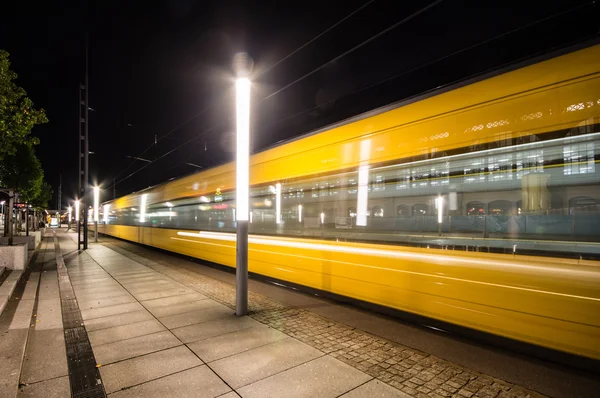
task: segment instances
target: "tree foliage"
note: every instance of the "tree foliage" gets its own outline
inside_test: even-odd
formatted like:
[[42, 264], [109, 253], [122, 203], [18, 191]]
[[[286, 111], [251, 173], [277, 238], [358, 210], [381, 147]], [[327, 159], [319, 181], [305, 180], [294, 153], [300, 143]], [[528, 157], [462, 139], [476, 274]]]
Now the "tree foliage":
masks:
[[17, 146], [22, 144], [30, 147], [38, 143], [38, 139], [30, 134], [32, 129], [35, 125], [47, 122], [47, 118], [43, 109], [38, 110], [33, 107], [33, 102], [28, 98], [24, 89], [18, 86], [15, 82], [17, 74], [10, 69], [10, 63], [8, 51], [0, 50], [0, 161], [7, 155], [11, 155], [15, 153]]
[[0, 184], [2, 187], [12, 189], [21, 195], [24, 201], [28, 201], [33, 199], [39, 195], [42, 187], [43, 175], [43, 171], [40, 162], [36, 156], [32, 147], [25, 144], [20, 144], [15, 147], [14, 153], [5, 155], [3, 160], [0, 163]]
[[48, 204], [51, 199], [53, 194], [53, 190], [51, 186], [48, 182], [44, 181], [43, 180], [39, 194], [35, 197], [29, 201], [33, 208], [40, 209], [44, 209], [48, 208]]

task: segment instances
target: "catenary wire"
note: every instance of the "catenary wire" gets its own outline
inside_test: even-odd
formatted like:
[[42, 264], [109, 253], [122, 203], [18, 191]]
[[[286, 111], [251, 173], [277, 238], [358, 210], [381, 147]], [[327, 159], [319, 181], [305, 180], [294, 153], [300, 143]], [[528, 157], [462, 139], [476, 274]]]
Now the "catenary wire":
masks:
[[269, 99], [284, 91], [290, 87], [310, 76], [326, 67], [328, 65], [342, 58], [360, 48], [366, 45], [396, 28], [401, 25], [409, 21], [445, 0], [437, 0], [422, 8], [399, 21], [385, 29], [374, 35], [348, 50], [330, 60], [283, 87], [268, 95], [263, 100]]
[[[357, 13], [375, 1], [376, 0], [370, 0], [365, 3], [320, 33], [316, 36], [264, 70], [259, 73], [258, 77], [263, 76], [276, 67], [294, 55], [314, 42], [321, 37], [326, 34]], [[217, 105], [214, 103], [203, 109], [182, 123], [178, 125], [157, 139], [145, 149], [136, 157], [141, 158], [145, 153], [162, 140], [208, 111], [214, 108]], [[113, 185], [106, 189], [110, 189], [119, 183], [114, 181], [120, 176], [128, 170], [137, 162], [134, 160], [116, 175], [113, 178]], [[139, 171], [150, 165], [150, 163], [139, 169]]]
[[[418, 70], [478, 47], [499, 39], [526, 29], [546, 21], [585, 7], [595, 2], [589, 2], [566, 10], [560, 11], [551, 15], [502, 33], [498, 35], [466, 47], [418, 66], [386, 78], [355, 91], [342, 97], [347, 98], [360, 93]], [[301, 115], [338, 101], [340, 99], [336, 99], [328, 102], [302, 111], [278, 120], [265, 126], [258, 127], [262, 129], [271, 127], [288, 120], [293, 119]], [[188, 161], [196, 155], [192, 154], [174, 165], [166, 171], [169, 171]], [[219, 126], [213, 126], [214, 129]]]

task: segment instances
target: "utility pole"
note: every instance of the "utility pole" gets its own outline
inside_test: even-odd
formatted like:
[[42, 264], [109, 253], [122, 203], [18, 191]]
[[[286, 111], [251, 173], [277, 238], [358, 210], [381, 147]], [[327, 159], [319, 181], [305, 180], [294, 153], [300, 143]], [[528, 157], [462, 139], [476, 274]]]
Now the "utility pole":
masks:
[[87, 250], [88, 246], [88, 197], [89, 185], [88, 181], [89, 163], [88, 119], [89, 107], [89, 98], [88, 94], [89, 90], [88, 67], [88, 37], [86, 33], [85, 68], [85, 85], [80, 84], [79, 97], [79, 146], [80, 150], [79, 157], [79, 176], [78, 180], [80, 205], [78, 210], [83, 212], [83, 217], [79, 216], [77, 224], [78, 246], [79, 251], [83, 244], [83, 250]]
[[62, 195], [62, 174], [60, 174], [59, 177], [59, 183], [57, 197], [57, 209], [59, 212], [62, 208], [61, 193]]

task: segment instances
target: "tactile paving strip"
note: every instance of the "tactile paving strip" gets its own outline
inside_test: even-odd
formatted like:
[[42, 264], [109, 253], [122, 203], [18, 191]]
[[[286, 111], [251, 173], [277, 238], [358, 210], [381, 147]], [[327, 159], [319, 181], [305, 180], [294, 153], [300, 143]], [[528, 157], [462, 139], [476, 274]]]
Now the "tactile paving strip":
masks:
[[73, 290], [60, 248], [57, 237], [54, 235], [54, 241], [58, 274], [64, 332], [72, 398], [101, 398], [106, 397], [105, 391], [92, 349]]

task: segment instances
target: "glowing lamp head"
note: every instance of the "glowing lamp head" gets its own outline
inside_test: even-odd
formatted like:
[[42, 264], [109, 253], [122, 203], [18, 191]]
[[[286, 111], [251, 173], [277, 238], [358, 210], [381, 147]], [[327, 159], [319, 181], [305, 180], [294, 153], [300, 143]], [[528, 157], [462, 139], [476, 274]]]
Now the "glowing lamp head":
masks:
[[93, 189], [94, 206], [93, 207], [93, 218], [94, 222], [98, 222], [99, 220], [99, 187], [95, 186]]
[[76, 201], [75, 202], [75, 217], [76, 221], [79, 221], [80, 213], [80, 201], [78, 200]]

